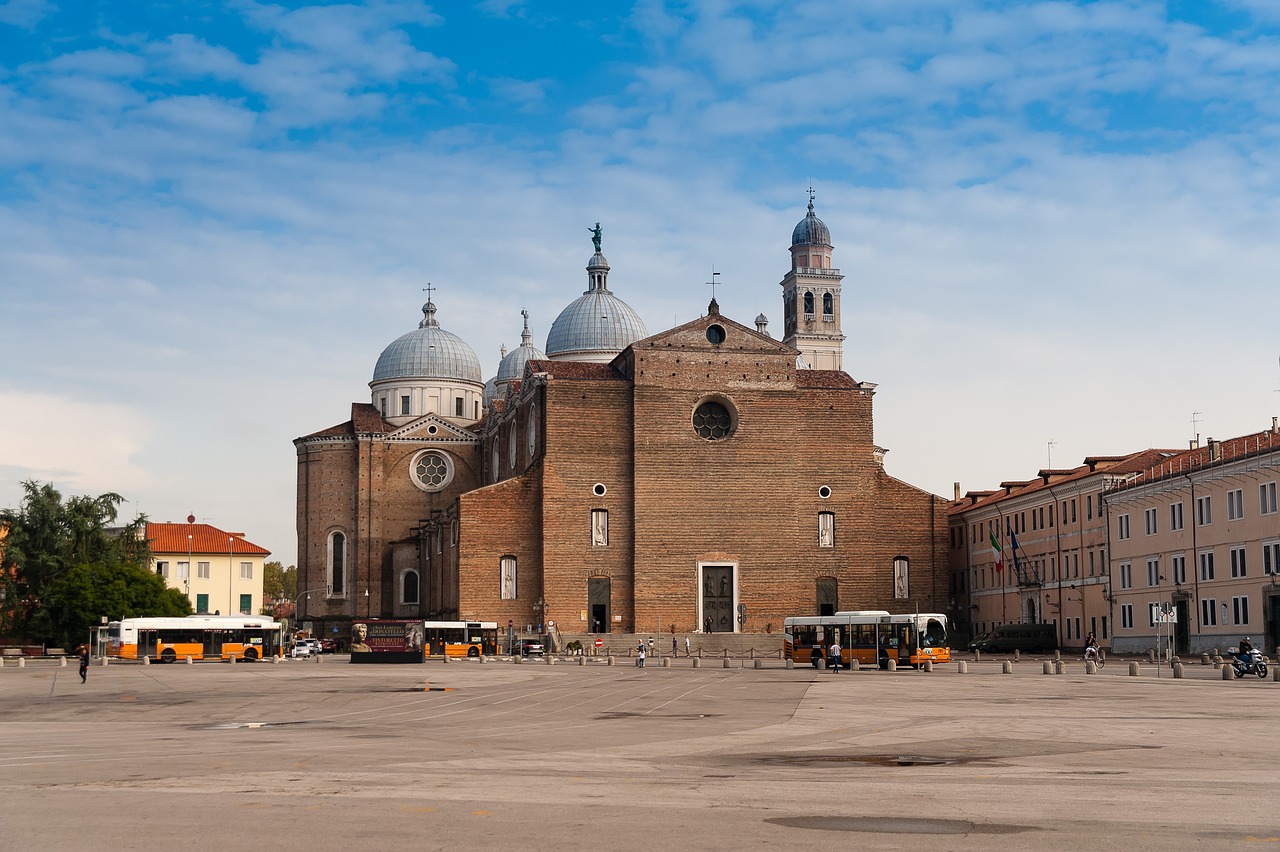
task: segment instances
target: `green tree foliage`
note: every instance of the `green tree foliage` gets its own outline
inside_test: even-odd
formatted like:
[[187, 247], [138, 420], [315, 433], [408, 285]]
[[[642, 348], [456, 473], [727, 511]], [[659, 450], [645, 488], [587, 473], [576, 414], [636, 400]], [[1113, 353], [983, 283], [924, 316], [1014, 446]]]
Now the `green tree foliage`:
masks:
[[[75, 496], [65, 499], [52, 485], [29, 481], [23, 483], [24, 496], [20, 509], [0, 511], [0, 525], [6, 529], [0, 585], [4, 603], [0, 607], [0, 633], [37, 641], [75, 644], [85, 639], [85, 623], [96, 624], [102, 614], [115, 619], [123, 615], [161, 615], [173, 612], [172, 601], [153, 590], [157, 582], [163, 591], [163, 581], [148, 572], [150, 553], [145, 537], [145, 517], [140, 517], [124, 527], [113, 528], [122, 496], [111, 492], [97, 497]], [[108, 602], [127, 609], [101, 609]], [[76, 607], [92, 607], [80, 612]]]
[[281, 562], [273, 560], [264, 563], [263, 588], [264, 596], [276, 602], [295, 600], [297, 589], [297, 578], [295, 566], [284, 567]]

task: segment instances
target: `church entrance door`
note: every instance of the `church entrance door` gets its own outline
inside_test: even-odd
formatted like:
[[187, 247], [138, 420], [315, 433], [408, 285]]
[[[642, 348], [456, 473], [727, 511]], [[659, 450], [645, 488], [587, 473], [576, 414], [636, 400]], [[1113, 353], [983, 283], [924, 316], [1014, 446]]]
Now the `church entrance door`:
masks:
[[701, 600], [702, 628], [704, 632], [735, 632], [734, 600], [735, 596], [734, 573], [734, 566], [730, 565], [702, 565]]
[[590, 633], [606, 633], [610, 631], [610, 613], [609, 609], [611, 584], [609, 578], [588, 578], [588, 612], [589, 620], [588, 627]]

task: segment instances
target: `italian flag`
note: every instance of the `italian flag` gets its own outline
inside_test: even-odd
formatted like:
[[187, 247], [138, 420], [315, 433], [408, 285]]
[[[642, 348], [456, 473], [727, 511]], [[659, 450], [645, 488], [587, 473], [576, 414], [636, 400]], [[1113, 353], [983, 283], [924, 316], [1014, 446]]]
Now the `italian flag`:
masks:
[[995, 565], [995, 571], [1001, 572], [1003, 568], [1003, 558], [1002, 549], [992, 529], [989, 533], [991, 546], [994, 551], [996, 556]]

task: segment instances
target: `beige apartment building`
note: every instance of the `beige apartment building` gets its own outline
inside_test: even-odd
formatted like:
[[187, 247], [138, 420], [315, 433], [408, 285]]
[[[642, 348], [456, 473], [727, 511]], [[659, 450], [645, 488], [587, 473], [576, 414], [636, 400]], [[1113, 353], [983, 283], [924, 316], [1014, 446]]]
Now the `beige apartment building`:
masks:
[[151, 570], [164, 578], [168, 587], [180, 590], [189, 597], [195, 613], [258, 614], [263, 606], [263, 580], [264, 562], [271, 552], [243, 538], [245, 533], [225, 531], [207, 524], [191, 523], [147, 523], [146, 536], [152, 553]]
[[[1280, 514], [1277, 510], [1277, 482], [1280, 478], [1280, 427], [1274, 417], [1269, 430], [1224, 441], [1209, 441], [1152, 464], [1137, 475], [1109, 486], [1105, 494], [1113, 570], [1114, 648], [1119, 651], [1143, 651], [1157, 646], [1157, 634], [1174, 637], [1175, 653], [1193, 653], [1235, 646], [1244, 635], [1269, 652], [1280, 644]], [[1176, 613], [1176, 625], [1157, 625], [1153, 605]]]
[[1176, 451], [1146, 450], [1123, 456], [1088, 456], [1080, 466], [1067, 469], [1041, 469], [1033, 479], [1001, 482], [999, 490], [967, 492], [962, 498], [958, 489], [949, 510], [951, 583], [955, 644], [963, 647], [965, 636], [977, 636], [1008, 623], [1047, 623], [1055, 625], [1060, 647], [1082, 648], [1086, 637], [1092, 632], [1104, 648], [1109, 647], [1115, 622], [1111, 604], [1107, 530], [1103, 496], [1106, 489], [1133, 476]]

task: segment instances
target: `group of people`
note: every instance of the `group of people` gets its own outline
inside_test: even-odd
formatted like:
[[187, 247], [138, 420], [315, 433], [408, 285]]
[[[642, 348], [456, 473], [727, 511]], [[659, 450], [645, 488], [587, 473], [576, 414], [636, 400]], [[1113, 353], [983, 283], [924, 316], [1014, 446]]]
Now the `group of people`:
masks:
[[[636, 652], [636, 665], [641, 668], [645, 667], [645, 661], [647, 657], [655, 652], [655, 642], [653, 637], [648, 637], [647, 644], [643, 641], [638, 641]], [[679, 647], [677, 638], [673, 634], [672, 641], [672, 656], [677, 656]], [[691, 643], [687, 635], [684, 639], [684, 644], [686, 656], [690, 656]]]

